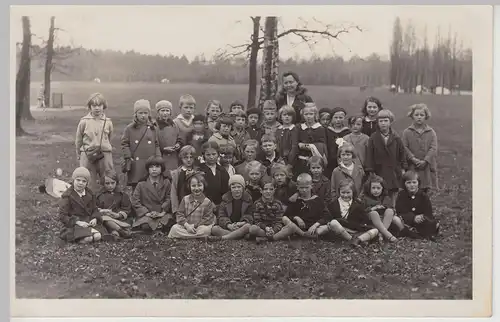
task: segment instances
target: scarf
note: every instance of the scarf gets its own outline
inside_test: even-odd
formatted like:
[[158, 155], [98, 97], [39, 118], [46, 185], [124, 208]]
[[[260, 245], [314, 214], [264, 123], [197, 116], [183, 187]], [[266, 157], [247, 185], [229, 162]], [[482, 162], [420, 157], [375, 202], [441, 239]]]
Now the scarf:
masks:
[[349, 209], [351, 205], [352, 201], [345, 201], [340, 197], [339, 196], [338, 200], [340, 208], [341, 216], [342, 218], [346, 218], [347, 217], [349, 213]]
[[350, 166], [345, 166], [341, 161], [340, 166], [345, 169], [346, 169], [349, 174], [349, 175], [353, 176], [352, 175], [354, 167], [354, 161], [353, 164], [352, 162]]

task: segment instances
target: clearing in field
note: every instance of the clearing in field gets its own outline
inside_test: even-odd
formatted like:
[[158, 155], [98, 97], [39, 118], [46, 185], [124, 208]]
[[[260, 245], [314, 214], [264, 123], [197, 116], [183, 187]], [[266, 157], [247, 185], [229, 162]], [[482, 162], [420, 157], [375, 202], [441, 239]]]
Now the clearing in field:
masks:
[[[68, 180], [77, 163], [74, 144], [76, 125], [86, 110], [34, 112], [35, 122], [24, 124], [25, 129], [37, 136], [18, 138], [16, 144], [16, 297], [21, 298], [192, 298], [292, 299], [324, 298], [347, 299], [472, 299], [472, 96], [393, 95], [383, 90], [361, 94], [357, 88], [318, 87], [310, 86], [310, 93], [320, 107], [343, 106], [350, 114], [359, 113], [365, 95], [375, 94], [396, 115], [395, 130], [400, 133], [411, 123], [406, 114], [408, 105], [423, 101], [431, 109], [433, 117], [429, 123], [437, 132], [439, 143], [438, 165], [440, 190], [431, 195], [435, 213], [441, 224], [441, 236], [437, 242], [404, 239], [395, 244], [372, 245], [360, 250], [354, 250], [341, 241], [310, 241], [296, 240], [258, 245], [245, 241], [224, 242], [211, 244], [200, 241], [175, 241], [162, 237], [137, 236], [130, 240], [86, 246], [62, 243], [57, 236], [61, 228], [57, 215], [57, 200], [38, 192], [38, 186], [58, 168], [64, 169], [62, 179]], [[72, 83], [60, 83], [56, 91], [64, 93], [66, 103], [81, 106], [90, 92], [101, 91], [111, 105], [106, 113], [113, 121], [116, 131], [113, 140], [115, 165], [118, 170], [120, 153], [119, 142], [122, 131], [132, 118], [132, 103], [139, 98], [149, 99], [153, 104], [162, 99], [168, 99], [176, 106], [181, 94], [190, 93], [197, 99], [200, 112], [209, 99], [218, 98], [226, 108], [232, 100], [245, 98], [247, 87], [243, 85], [171, 85]]]

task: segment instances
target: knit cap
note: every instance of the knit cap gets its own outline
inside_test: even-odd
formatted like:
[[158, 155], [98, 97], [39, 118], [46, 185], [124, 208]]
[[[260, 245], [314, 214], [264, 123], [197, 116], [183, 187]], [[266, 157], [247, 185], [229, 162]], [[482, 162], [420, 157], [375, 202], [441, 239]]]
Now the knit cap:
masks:
[[167, 109], [171, 111], [169, 112], [172, 112], [172, 103], [170, 101], [164, 100], [160, 100], [162, 101], [157, 102], [155, 106], [157, 112], [158, 112], [163, 109]]
[[72, 179], [74, 180], [77, 178], [84, 178], [88, 181], [90, 181], [90, 173], [88, 169], [84, 167], [79, 167], [75, 169], [72, 175]]
[[245, 180], [242, 175], [236, 174], [234, 175], [232, 175], [229, 179], [228, 185], [230, 186], [232, 183], [236, 183], [240, 184], [243, 188], [244, 190], [245, 188]]
[[338, 112], [343, 112], [345, 116], [346, 114], [347, 116], [347, 113], [345, 109], [340, 107], [335, 107], [332, 111], [332, 115], [333, 115]]
[[134, 114], [135, 114], [140, 111], [148, 111], [150, 114], [151, 110], [150, 103], [149, 101], [144, 99], [139, 99], [141, 100], [137, 100], [134, 104]]

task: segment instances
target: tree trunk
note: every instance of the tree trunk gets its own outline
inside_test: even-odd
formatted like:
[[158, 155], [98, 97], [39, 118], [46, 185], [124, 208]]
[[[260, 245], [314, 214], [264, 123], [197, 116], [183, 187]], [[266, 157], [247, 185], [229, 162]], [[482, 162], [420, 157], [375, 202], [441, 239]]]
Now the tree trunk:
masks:
[[263, 69], [261, 81], [259, 104], [259, 108], [262, 109], [264, 101], [275, 99], [278, 87], [278, 80], [279, 50], [277, 32], [277, 17], [266, 17], [265, 26], [264, 44], [262, 69]]
[[16, 78], [16, 136], [20, 136], [26, 133], [22, 128], [21, 123], [21, 118], [23, 114], [24, 107], [29, 96], [30, 86], [30, 68], [31, 60], [30, 56], [31, 38], [31, 34], [29, 17], [24, 16], [22, 17], [23, 33], [23, 39], [20, 62], [19, 69]]
[[44, 77], [44, 99], [46, 107], [50, 107], [51, 81], [51, 75], [53, 68], [54, 44], [54, 33], [55, 29], [54, 25], [55, 17], [51, 17], [50, 24], [48, 41], [47, 42], [47, 48], [45, 68]]
[[257, 90], [257, 61], [258, 53], [260, 48], [259, 42], [260, 22], [261, 16], [251, 17], [253, 24], [253, 32], [251, 37], [252, 43], [250, 54], [249, 65], [249, 80], [248, 101], [247, 106], [248, 108], [255, 107]]

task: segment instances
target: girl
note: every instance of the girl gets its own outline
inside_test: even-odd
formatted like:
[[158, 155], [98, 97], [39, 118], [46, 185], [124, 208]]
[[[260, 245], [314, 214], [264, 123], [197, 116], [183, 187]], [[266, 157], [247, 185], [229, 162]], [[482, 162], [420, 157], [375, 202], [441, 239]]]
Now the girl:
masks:
[[357, 116], [353, 116], [349, 117], [348, 122], [351, 131], [352, 132], [343, 137], [344, 141], [353, 145], [355, 150], [356, 157], [356, 161], [363, 167], [364, 167], [366, 160], [366, 155], [368, 146], [369, 136], [361, 132], [363, 124], [363, 118], [362, 114]]
[[155, 104], [157, 115], [156, 125], [159, 145], [162, 157], [165, 161], [165, 175], [178, 167], [178, 157], [177, 153], [184, 144], [181, 139], [180, 131], [177, 125], [173, 122], [172, 115], [172, 105], [169, 101], [161, 100]]
[[234, 121], [229, 117], [225, 116], [220, 118], [215, 127], [215, 129], [218, 131], [210, 137], [208, 141], [217, 143], [218, 146], [230, 144], [236, 146], [236, 143], [234, 139], [230, 134], [232, 126], [234, 125]]
[[[351, 241], [352, 246], [360, 246], [365, 244], [369, 241], [378, 236], [379, 231], [373, 227], [369, 218], [365, 215], [363, 206], [356, 197], [356, 189], [353, 181], [346, 179], [348, 180], [343, 180], [339, 183], [338, 198], [335, 199], [330, 207], [330, 211], [332, 220], [327, 223], [328, 229], [345, 240]], [[362, 233], [356, 237], [351, 235], [359, 232]]]
[[206, 113], [207, 125], [208, 129], [212, 132], [212, 134], [216, 132], [215, 126], [219, 118], [219, 117], [222, 113], [222, 106], [220, 101], [216, 100], [213, 100], [209, 101], [206, 107]]
[[97, 194], [96, 199], [97, 206], [102, 217], [104, 227], [116, 238], [121, 237], [126, 238], [130, 238], [130, 225], [127, 221], [130, 217], [132, 209], [130, 197], [120, 189], [118, 183], [119, 183], [117, 172], [111, 171], [105, 174], [104, 179], [104, 186], [100, 193]]
[[138, 183], [134, 191], [131, 199], [137, 218], [131, 228], [139, 229], [144, 232], [152, 232], [156, 230], [167, 231], [173, 223], [173, 217], [171, 213], [171, 201], [170, 197], [171, 191], [171, 182], [163, 174], [165, 170], [164, 160], [160, 157], [151, 156], [147, 161], [145, 167], [148, 172], [148, 176], [143, 180]]
[[397, 238], [388, 230], [393, 222], [399, 231], [404, 230], [404, 226], [400, 218], [395, 215], [392, 200], [387, 196], [387, 192], [383, 178], [372, 174], [367, 180], [364, 185], [363, 193], [360, 199], [363, 205], [365, 213], [371, 221], [373, 225], [380, 232], [382, 236], [378, 236], [380, 241], [383, 235], [390, 242], [396, 242]]
[[265, 167], [258, 161], [250, 161], [246, 166], [246, 171], [248, 174], [249, 179], [246, 184], [246, 189], [251, 196], [254, 202], [260, 199], [262, 195], [261, 194], [261, 189], [260, 184], [265, 175], [266, 171], [266, 167]]
[[154, 124], [151, 121], [151, 112], [149, 100], [140, 99], [134, 103], [134, 118], [133, 122], [126, 126], [121, 139], [121, 143], [123, 158], [122, 172], [127, 173], [127, 184], [134, 189], [138, 182], [148, 175], [145, 165], [148, 158], [152, 156], [161, 156], [158, 139]]
[[364, 171], [360, 165], [354, 162], [356, 158], [356, 154], [354, 146], [348, 143], [343, 143], [338, 150], [338, 157], [340, 160], [338, 167], [336, 167], [332, 173], [331, 180], [331, 184], [332, 198], [335, 199], [337, 198], [336, 192], [338, 191], [340, 182], [347, 179], [352, 180], [354, 184], [356, 191], [361, 191], [363, 180], [365, 175]]
[[194, 116], [194, 111], [196, 108], [196, 102], [193, 96], [188, 94], [180, 96], [179, 102], [179, 106], [180, 112], [174, 120], [174, 124], [175, 123], [179, 129], [182, 142], [187, 142], [187, 136], [193, 129], [193, 124], [192, 124]]
[[294, 168], [295, 171], [294, 176], [295, 177], [302, 173], [307, 173], [308, 171], [307, 160], [313, 155], [317, 155], [324, 159], [326, 165], [327, 164], [326, 131], [317, 120], [318, 120], [318, 110], [314, 103], [306, 103], [303, 109], [301, 109], [302, 117], [305, 121], [299, 126], [298, 143], [298, 157], [296, 165]]
[[111, 171], [114, 169], [112, 155], [111, 137], [113, 133], [113, 124], [110, 118], [106, 117], [103, 111], [107, 109], [107, 103], [102, 94], [96, 93], [91, 95], [86, 104], [89, 111], [87, 115], [80, 119], [76, 132], [76, 137], [75, 142], [77, 158], [80, 162], [80, 166], [88, 169], [92, 175], [89, 183], [90, 187], [93, 191], [97, 191], [99, 186], [98, 182], [102, 182], [102, 177], [106, 171]]
[[303, 116], [301, 110], [305, 107], [306, 103], [313, 103], [312, 98], [307, 94], [307, 90], [300, 81], [299, 77], [296, 73], [292, 72], [285, 72], [282, 76], [282, 86], [277, 95], [276, 100], [276, 105], [280, 108], [285, 105], [293, 107], [298, 117], [295, 121], [296, 124], [304, 122], [299, 116]]
[[414, 123], [404, 130], [402, 137], [403, 144], [406, 150], [409, 162], [409, 168], [417, 172], [420, 179], [420, 187], [427, 194], [433, 185], [437, 188], [437, 153], [438, 145], [436, 132], [431, 127], [426, 124], [427, 120], [432, 116], [426, 104], [416, 104], [411, 106], [408, 115]]
[[216, 206], [210, 199], [205, 196], [204, 192], [207, 186], [207, 183], [204, 178], [203, 174], [199, 172], [195, 172], [188, 177], [188, 182], [190, 194], [183, 198], [176, 213], [177, 222], [171, 229], [168, 236], [170, 238], [188, 239], [201, 238], [209, 236], [216, 219], [215, 214]]
[[332, 121], [331, 125], [327, 129], [327, 138], [328, 146], [327, 148], [329, 156], [328, 157], [328, 165], [326, 168], [325, 175], [330, 178], [332, 172], [338, 165], [338, 149], [339, 141], [346, 135], [350, 133], [349, 128], [345, 126], [344, 121], [347, 113], [343, 108], [337, 107], [332, 110]]
[[291, 180], [292, 174], [291, 176], [290, 166], [278, 163], [275, 163], [271, 168], [270, 174], [275, 184], [275, 198], [283, 203], [286, 208], [290, 203], [290, 199], [297, 191], [297, 187], [295, 183]]
[[372, 134], [368, 142], [366, 165], [367, 172], [373, 172], [383, 178], [394, 208], [396, 194], [401, 186], [402, 176], [407, 167], [407, 160], [404, 146], [401, 138], [394, 133], [391, 126], [394, 120], [394, 116], [391, 111], [386, 109], [379, 112], [377, 116], [379, 130]]
[[238, 161], [241, 161], [243, 159], [242, 146], [244, 142], [250, 139], [250, 135], [246, 130], [246, 123], [247, 119], [244, 111], [239, 109], [234, 110], [235, 117], [234, 124], [230, 133], [230, 136], [234, 139], [236, 146], [236, 151], [237, 149], [236, 155], [238, 155]]
[[327, 128], [330, 126], [332, 119], [332, 113], [331, 109], [327, 108], [321, 108], [319, 111], [319, 121], [321, 125], [325, 128]]
[[72, 175], [73, 182], [71, 186], [62, 194], [59, 206], [59, 216], [64, 228], [60, 234], [60, 238], [66, 241], [70, 242], [87, 243], [99, 241], [107, 233], [106, 229], [102, 226], [102, 217], [98, 210], [95, 197], [87, 187], [87, 185], [91, 177], [90, 173], [85, 167], [80, 167], [75, 169]]
[[247, 116], [248, 124], [246, 129], [249, 134], [251, 139], [256, 139], [254, 140], [260, 141], [261, 131], [260, 129], [261, 113], [260, 109], [256, 108], [250, 108], [247, 112]]
[[216, 142], [208, 141], [202, 147], [202, 151], [205, 162], [199, 166], [199, 170], [204, 173], [204, 179], [206, 183], [205, 187], [207, 187], [206, 194], [207, 198], [211, 200], [215, 205], [219, 205], [222, 201], [222, 197], [228, 190], [228, 185], [229, 175], [225, 168], [218, 164], [219, 154], [219, 146]]
[[283, 106], [279, 111], [279, 118], [282, 123], [278, 128], [276, 132], [277, 145], [278, 155], [282, 158], [285, 163], [290, 165], [293, 167], [295, 163], [298, 150], [298, 128], [294, 125], [296, 117], [295, 111], [292, 107], [288, 106]]
[[210, 130], [205, 127], [205, 117], [200, 114], [196, 114], [193, 119], [193, 131], [190, 132], [187, 137], [187, 144], [193, 146], [196, 151], [196, 162], [199, 166], [202, 160], [202, 150], [201, 148], [204, 143], [208, 141], [212, 134]]
[[324, 169], [324, 163], [323, 159], [317, 156], [312, 156], [308, 161], [309, 172], [312, 178], [312, 194], [318, 196], [327, 207], [329, 206], [332, 200], [331, 189], [331, 184], [330, 179], [323, 175]]
[[268, 178], [261, 181], [262, 197], [255, 202], [254, 223], [250, 228], [250, 236], [255, 237], [257, 242], [287, 239], [290, 236], [296, 233], [300, 234], [300, 230], [296, 225], [291, 222], [284, 226], [282, 222], [285, 209], [282, 203], [274, 197], [275, 191], [275, 187], [272, 180]]
[[239, 114], [240, 111], [244, 113], [245, 113], [245, 108], [244, 104], [240, 101], [238, 100], [236, 100], [232, 102], [229, 107], [229, 113], [232, 113]]
[[420, 236], [433, 239], [439, 232], [439, 224], [433, 214], [432, 204], [428, 195], [421, 189], [419, 189], [420, 179], [417, 173], [411, 170], [405, 173], [403, 177], [405, 188], [399, 192], [396, 202], [396, 212], [402, 219], [405, 225], [416, 228], [417, 231]]
[[213, 227], [211, 232], [213, 236], [209, 237], [209, 240], [229, 240], [240, 239], [246, 236], [249, 232], [250, 227], [253, 222], [253, 202], [249, 193], [245, 191], [245, 179], [240, 175], [235, 175], [230, 177], [229, 182], [230, 191], [225, 194], [222, 198], [222, 201], [218, 209], [217, 225]]
[[230, 177], [236, 174], [235, 168], [233, 165], [235, 158], [235, 146], [231, 145], [223, 145], [219, 147], [219, 156], [220, 154], [219, 161], [220, 165], [225, 169], [229, 176]]
[[188, 145], [181, 148], [179, 152], [179, 158], [181, 162], [181, 166], [171, 172], [172, 183], [171, 188], [171, 194], [170, 196], [172, 209], [172, 213], [176, 212], [183, 197], [187, 195], [188, 193], [187, 177], [197, 169], [194, 164], [196, 153], [196, 151], [193, 146]]
[[243, 153], [244, 161], [239, 164], [235, 166], [235, 169], [236, 173], [242, 175], [245, 179], [245, 181], [248, 181], [248, 174], [246, 171], [246, 165], [250, 162], [256, 160], [257, 154], [258, 149], [259, 151], [259, 144], [257, 140], [256, 140], [251, 139], [244, 142], [242, 147]]
[[361, 111], [364, 117], [363, 122], [362, 128], [362, 132], [369, 137], [377, 130], [377, 119], [376, 119], [378, 112], [382, 110], [383, 108], [382, 104], [380, 100], [374, 97], [368, 97], [365, 101]]

